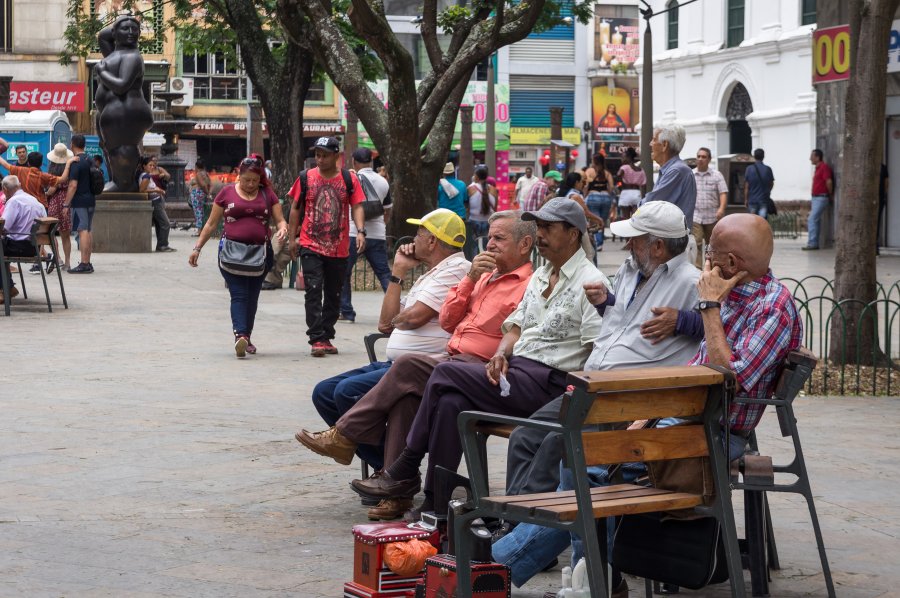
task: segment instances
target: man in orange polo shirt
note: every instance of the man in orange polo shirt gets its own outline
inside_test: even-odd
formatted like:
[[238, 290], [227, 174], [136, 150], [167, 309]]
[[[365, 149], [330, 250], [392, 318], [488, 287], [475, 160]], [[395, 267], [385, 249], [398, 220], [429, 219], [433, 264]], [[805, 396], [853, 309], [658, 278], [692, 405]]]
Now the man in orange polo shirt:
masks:
[[[394, 462], [406, 445], [406, 436], [417, 411], [428, 379], [437, 364], [448, 360], [487, 362], [494, 354], [502, 337], [500, 325], [520, 302], [532, 273], [530, 256], [536, 233], [534, 222], [521, 220], [519, 211], [502, 211], [491, 216], [487, 250], [475, 257], [468, 275], [461, 280], [458, 286], [450, 290], [440, 312], [439, 320], [442, 328], [452, 334], [444, 355], [428, 355], [406, 354], [394, 361], [386, 375], [330, 428], [322, 432], [300, 431], [295, 438], [312, 451], [340, 462], [348, 462], [360, 444], [378, 445], [384, 438], [384, 463]], [[368, 512], [371, 519], [394, 519], [412, 507], [411, 499], [384, 499]]]
[[[74, 160], [70, 159], [66, 164], [65, 169], [61, 176], [57, 177], [41, 171], [41, 167], [43, 163], [43, 155], [39, 152], [28, 153], [26, 166], [11, 164], [2, 158], [2, 150], [0, 150], [0, 166], [8, 170], [9, 174], [18, 176], [21, 182], [22, 189], [27, 193], [35, 197], [45, 208], [49, 205], [44, 190], [48, 187], [55, 186], [59, 183], [65, 183], [68, 179], [70, 163]], [[0, 137], [0, 148], [5, 150], [8, 144]]]

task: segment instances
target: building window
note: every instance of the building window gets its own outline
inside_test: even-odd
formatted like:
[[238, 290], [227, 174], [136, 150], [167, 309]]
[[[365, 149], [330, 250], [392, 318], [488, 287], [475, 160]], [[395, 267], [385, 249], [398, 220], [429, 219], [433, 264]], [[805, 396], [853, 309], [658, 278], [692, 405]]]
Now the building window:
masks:
[[727, 47], [736, 47], [740, 45], [744, 39], [744, 0], [728, 0], [727, 5]]
[[326, 98], [325, 85], [326, 85], [324, 81], [312, 81], [308, 89], [305, 99], [308, 102], [319, 102], [317, 103], [325, 102]]
[[12, 0], [0, 0], [0, 52], [13, 52], [12, 23]]
[[194, 89], [195, 99], [202, 100], [247, 100], [247, 91], [246, 78], [239, 64], [236, 51], [234, 57], [227, 57], [221, 52], [210, 53], [192, 52], [184, 52], [182, 56], [182, 75], [194, 78]]
[[666, 7], [669, 12], [667, 14], [667, 50], [676, 49], [678, 46], [678, 28], [679, 24], [678, 19], [679, 4], [676, 0], [672, 0]]
[[801, 5], [801, 25], [816, 24], [816, 0], [802, 0]]

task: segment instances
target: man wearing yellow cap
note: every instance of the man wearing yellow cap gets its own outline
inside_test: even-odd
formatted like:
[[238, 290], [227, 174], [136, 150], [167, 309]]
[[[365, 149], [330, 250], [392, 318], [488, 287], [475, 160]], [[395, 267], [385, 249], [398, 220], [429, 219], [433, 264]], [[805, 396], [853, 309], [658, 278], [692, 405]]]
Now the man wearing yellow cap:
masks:
[[[469, 271], [471, 265], [460, 251], [465, 242], [465, 224], [461, 218], [450, 210], [438, 208], [420, 219], [409, 219], [408, 223], [420, 226], [412, 243], [401, 246], [395, 255], [389, 284], [384, 297], [378, 325], [379, 332], [391, 334], [385, 351], [388, 361], [372, 363], [319, 382], [313, 390], [312, 402], [323, 419], [330, 427], [382, 378], [393, 361], [403, 355], [438, 355], [444, 353], [450, 334], [442, 329], [439, 320], [439, 312], [450, 289], [457, 286]], [[401, 299], [402, 284], [407, 274], [421, 263], [430, 269], [417, 279], [405, 297]], [[375, 467], [380, 469], [382, 458], [380, 449], [364, 446], [359, 449], [360, 457]], [[333, 427], [321, 434], [333, 433]]]

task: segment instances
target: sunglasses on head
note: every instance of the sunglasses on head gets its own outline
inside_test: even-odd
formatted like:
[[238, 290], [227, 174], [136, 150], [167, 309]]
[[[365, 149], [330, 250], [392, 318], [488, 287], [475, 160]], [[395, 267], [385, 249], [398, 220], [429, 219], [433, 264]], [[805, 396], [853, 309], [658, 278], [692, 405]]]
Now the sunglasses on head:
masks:
[[242, 165], [249, 166], [255, 166], [262, 167], [262, 161], [257, 158], [251, 158], [249, 157], [242, 160]]

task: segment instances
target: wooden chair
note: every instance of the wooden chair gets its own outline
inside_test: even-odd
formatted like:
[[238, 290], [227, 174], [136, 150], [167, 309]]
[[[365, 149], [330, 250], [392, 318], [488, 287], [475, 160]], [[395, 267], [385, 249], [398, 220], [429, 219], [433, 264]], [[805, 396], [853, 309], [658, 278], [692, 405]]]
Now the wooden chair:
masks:
[[[21, 286], [24, 300], [28, 298], [22, 263], [32, 263], [39, 265], [47, 303], [48, 311], [52, 313], [52, 306], [45, 273], [43, 266], [44, 261], [40, 255], [41, 246], [46, 245], [50, 247], [55, 259], [59, 259], [55, 239], [59, 219], [49, 217], [36, 218], [30, 233], [30, 240], [36, 254], [31, 257], [7, 256], [3, 254], [2, 246], [0, 246], [0, 265], [18, 263]], [[7, 268], [0, 267], [3, 292], [6, 299], [4, 303], [5, 316], [10, 316], [10, 303], [11, 281], [6, 277]], [[60, 267], [56, 269], [63, 303], [66, 310], [68, 307]]]
[[[565, 398], [558, 424], [480, 412], [462, 412], [458, 421], [471, 482], [471, 510], [454, 519], [454, 535], [457, 540], [458, 595], [471, 596], [471, 547], [466, 530], [476, 518], [487, 517], [538, 524], [577, 533], [584, 541], [586, 563], [592, 597], [608, 596], [606, 575], [606, 517], [694, 508], [700, 515], [716, 517], [722, 528], [733, 596], [745, 596], [730, 493], [726, 452], [728, 432], [718, 424], [734, 395], [734, 378], [730, 372], [703, 365], [571, 373], [568, 380], [576, 389]], [[567, 466], [573, 471], [575, 491], [513, 496], [489, 496], [483, 441], [478, 437], [486, 423], [526, 426], [562, 434]], [[702, 495], [630, 484], [617, 484], [605, 487], [589, 488], [587, 466], [692, 458], [709, 457], [717, 497], [706, 507]], [[612, 429], [623, 422], [669, 417], [695, 418], [700, 424], [633, 430]]]

